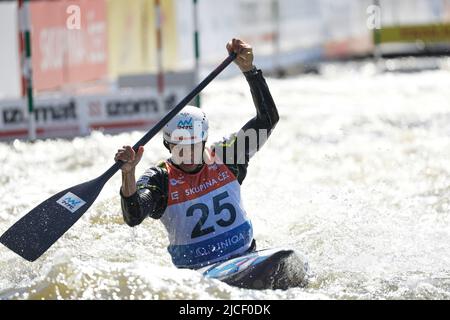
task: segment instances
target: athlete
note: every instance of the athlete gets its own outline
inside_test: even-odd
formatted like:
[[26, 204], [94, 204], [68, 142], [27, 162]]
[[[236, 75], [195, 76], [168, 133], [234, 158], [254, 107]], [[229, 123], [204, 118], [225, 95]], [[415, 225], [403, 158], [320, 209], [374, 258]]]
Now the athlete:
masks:
[[[163, 143], [170, 152], [171, 157], [155, 166], [148, 168], [136, 183], [135, 176], [135, 168], [141, 159], [144, 151], [143, 146], [135, 153], [131, 146], [124, 146], [115, 154], [115, 161], [120, 160], [126, 162], [122, 167], [122, 185], [120, 189], [121, 203], [124, 221], [131, 227], [138, 225], [147, 217], [160, 219], [168, 233], [169, 243], [168, 249], [175, 267], [195, 269], [220, 261], [227, 260], [254, 251], [256, 247], [251, 223], [242, 204], [240, 187], [246, 176], [249, 160], [264, 143], [279, 120], [278, 112], [261, 71], [253, 65], [253, 50], [250, 45], [238, 39], [233, 39], [225, 45], [229, 53], [236, 52], [237, 56], [235, 62], [245, 76], [250, 88], [256, 110], [256, 116], [246, 123], [241, 130], [208, 147], [206, 145], [208, 134], [208, 119], [201, 109], [188, 105], [163, 128]], [[252, 140], [252, 134], [257, 137]]]

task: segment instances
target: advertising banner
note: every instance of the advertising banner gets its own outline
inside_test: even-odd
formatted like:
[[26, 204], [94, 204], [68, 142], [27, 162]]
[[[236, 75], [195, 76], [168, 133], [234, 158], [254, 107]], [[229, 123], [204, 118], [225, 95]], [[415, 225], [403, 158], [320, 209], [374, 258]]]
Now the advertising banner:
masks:
[[[79, 111], [76, 100], [70, 97], [63, 97], [56, 99], [36, 99], [35, 104], [35, 111], [34, 115], [36, 120], [37, 130], [36, 134], [37, 138], [48, 137], [54, 137], [58, 136], [63, 137], [74, 136], [78, 134], [80, 126], [79, 121]], [[28, 135], [28, 129], [26, 102], [24, 99], [15, 99], [13, 100], [6, 100], [0, 101], [0, 139], [26, 138]]]
[[20, 94], [20, 76], [21, 76], [19, 55], [18, 38], [17, 4], [16, 2], [0, 2], [0, 38], [2, 42], [2, 46], [0, 52], [0, 99], [10, 97], [18, 97]]
[[[156, 71], [156, 21], [154, 0], [107, 0], [108, 29], [109, 55], [109, 76], [113, 78], [122, 75], [136, 74]], [[166, 71], [174, 69], [176, 65], [177, 50], [176, 39], [176, 18], [173, 0], [165, 0], [161, 2], [162, 24], [162, 36], [163, 66]]]
[[185, 92], [184, 88], [179, 88], [171, 87], [166, 90], [163, 105], [161, 105], [156, 89], [152, 90], [134, 90], [123, 93], [117, 93], [109, 95], [89, 96], [82, 97], [78, 100], [79, 106], [83, 113], [81, 127], [82, 134], [87, 134], [93, 130], [102, 130], [109, 133], [120, 132], [130, 130], [148, 130], [182, 99]]
[[417, 25], [405, 25], [399, 26], [385, 27], [381, 28], [380, 33], [380, 43], [415, 43], [416, 41], [420, 41], [426, 44], [437, 43], [450, 43], [450, 23], [448, 24]]
[[107, 74], [107, 40], [106, 9], [105, 0], [90, 1], [86, 0], [61, 0], [59, 1], [34, 1], [30, 3], [32, 30], [32, 56], [34, 88], [39, 91], [43, 90], [56, 89], [62, 85], [104, 78]]

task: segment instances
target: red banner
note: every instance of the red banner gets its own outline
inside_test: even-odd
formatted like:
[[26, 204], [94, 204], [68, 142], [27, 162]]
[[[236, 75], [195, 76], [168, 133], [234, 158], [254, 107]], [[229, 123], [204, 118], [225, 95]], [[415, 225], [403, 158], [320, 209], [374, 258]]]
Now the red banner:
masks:
[[53, 89], [57, 89], [66, 84], [71, 84], [100, 79], [107, 76], [107, 36], [106, 5], [105, 0], [62, 0], [58, 1], [31, 1], [32, 41], [32, 55], [34, 88], [39, 91]]

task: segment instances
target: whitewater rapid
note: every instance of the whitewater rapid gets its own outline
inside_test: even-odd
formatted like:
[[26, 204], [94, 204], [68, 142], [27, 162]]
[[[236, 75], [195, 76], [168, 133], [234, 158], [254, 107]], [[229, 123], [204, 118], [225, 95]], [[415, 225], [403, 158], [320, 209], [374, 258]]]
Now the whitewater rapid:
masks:
[[[164, 228], [159, 221], [148, 219], [135, 229], [125, 225], [121, 215], [119, 194], [120, 174], [116, 174], [105, 186], [97, 200], [85, 215], [40, 259], [31, 264], [0, 245], [0, 299], [411, 299], [450, 299], [450, 76], [448, 68], [412, 73], [377, 73], [373, 63], [322, 65], [322, 75], [304, 75], [286, 79], [266, 78], [280, 113], [280, 121], [266, 145], [252, 159], [242, 189], [244, 203], [252, 221], [259, 249], [280, 246], [293, 247], [307, 256], [314, 275], [308, 288], [283, 291], [256, 291], [233, 288], [221, 282], [203, 278], [196, 271], [178, 270], [172, 266], [166, 247], [168, 242]], [[114, 135], [93, 132], [90, 136], [68, 140], [37, 141], [33, 144], [21, 141], [0, 144], [0, 234], [43, 200], [64, 189], [98, 176], [111, 165], [116, 149], [126, 144], [133, 145], [144, 132], [133, 132]], [[242, 76], [227, 80], [216, 80], [205, 89], [202, 100], [210, 121], [211, 142], [239, 128], [256, 113], [247, 84]], [[168, 156], [159, 134], [147, 145], [137, 173]]]

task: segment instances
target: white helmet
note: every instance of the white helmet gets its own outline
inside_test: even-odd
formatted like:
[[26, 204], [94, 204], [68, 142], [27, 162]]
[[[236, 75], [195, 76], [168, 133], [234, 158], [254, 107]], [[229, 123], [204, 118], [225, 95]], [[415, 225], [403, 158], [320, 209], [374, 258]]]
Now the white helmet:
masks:
[[165, 142], [176, 144], [194, 144], [207, 140], [208, 134], [208, 120], [205, 113], [200, 108], [192, 106], [186, 106], [163, 127], [163, 138]]

